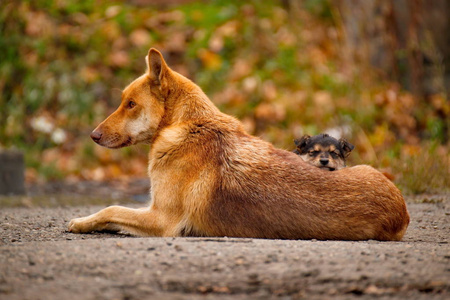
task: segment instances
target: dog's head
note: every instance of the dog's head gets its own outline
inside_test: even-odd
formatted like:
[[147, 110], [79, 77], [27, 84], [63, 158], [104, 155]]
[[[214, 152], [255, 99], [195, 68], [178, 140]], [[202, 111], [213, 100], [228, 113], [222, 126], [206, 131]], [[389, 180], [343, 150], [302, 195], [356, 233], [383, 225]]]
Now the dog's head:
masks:
[[121, 103], [117, 110], [113, 113], [96, 128], [91, 134], [91, 138], [97, 143], [102, 146], [110, 148], [119, 148], [140, 143], [150, 143], [161, 122], [164, 115], [166, 94], [170, 89], [175, 74], [166, 64], [160, 52], [152, 48], [146, 57], [147, 69], [146, 73], [134, 81], [123, 90], [121, 99]]
[[326, 134], [321, 134], [312, 137], [308, 135], [305, 135], [299, 139], [294, 140], [296, 146], [295, 153], [301, 156], [303, 160], [314, 166], [332, 171], [340, 169], [345, 167], [345, 160], [354, 148], [355, 147], [343, 138], [338, 140]]

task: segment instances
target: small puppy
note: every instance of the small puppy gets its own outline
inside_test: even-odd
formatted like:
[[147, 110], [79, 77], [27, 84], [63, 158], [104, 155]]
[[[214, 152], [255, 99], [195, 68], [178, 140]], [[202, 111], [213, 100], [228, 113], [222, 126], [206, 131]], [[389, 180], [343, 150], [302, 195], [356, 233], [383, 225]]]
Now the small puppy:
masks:
[[305, 161], [314, 166], [331, 171], [342, 169], [346, 166], [345, 161], [349, 154], [354, 149], [354, 145], [351, 144], [343, 138], [338, 140], [326, 134], [320, 134], [312, 137], [306, 134], [299, 139], [295, 139], [294, 142], [297, 148], [293, 152], [299, 155]]

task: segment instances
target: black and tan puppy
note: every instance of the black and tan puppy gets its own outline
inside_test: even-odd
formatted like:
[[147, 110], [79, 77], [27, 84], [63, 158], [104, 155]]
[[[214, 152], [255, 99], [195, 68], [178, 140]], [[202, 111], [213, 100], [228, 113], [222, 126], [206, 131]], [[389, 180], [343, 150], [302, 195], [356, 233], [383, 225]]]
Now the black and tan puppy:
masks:
[[299, 155], [306, 162], [317, 167], [331, 171], [342, 169], [346, 166], [346, 159], [354, 148], [355, 147], [343, 138], [338, 140], [326, 134], [320, 134], [312, 137], [308, 135], [305, 135], [299, 139], [294, 140], [296, 148], [293, 152]]

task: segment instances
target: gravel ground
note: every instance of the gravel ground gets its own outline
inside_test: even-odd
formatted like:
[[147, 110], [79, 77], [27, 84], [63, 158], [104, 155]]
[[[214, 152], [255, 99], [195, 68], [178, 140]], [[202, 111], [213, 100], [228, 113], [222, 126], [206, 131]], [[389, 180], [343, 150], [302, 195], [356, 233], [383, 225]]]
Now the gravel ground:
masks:
[[[138, 238], [127, 235], [102, 233], [76, 235], [66, 232], [68, 220], [98, 211], [102, 206], [62, 207], [45, 208], [31, 207], [3, 207], [0, 211], [0, 299], [268, 299], [272, 298], [295, 299], [357, 299], [366, 298], [389, 299], [450, 299], [450, 293], [450, 198], [443, 195], [437, 203], [412, 203], [408, 205], [411, 216], [411, 223], [402, 242], [362, 241], [364, 242], [241, 239], [231, 238]], [[137, 207], [134, 201], [126, 206]]]

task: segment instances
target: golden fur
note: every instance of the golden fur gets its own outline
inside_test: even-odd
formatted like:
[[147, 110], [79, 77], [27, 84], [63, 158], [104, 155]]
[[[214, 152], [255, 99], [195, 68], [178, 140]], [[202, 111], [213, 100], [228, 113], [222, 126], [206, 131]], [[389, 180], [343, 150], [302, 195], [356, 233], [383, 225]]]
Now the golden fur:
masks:
[[404, 200], [399, 190], [381, 173], [369, 166], [362, 165], [331, 172], [323, 171], [306, 163], [296, 154], [275, 148], [269, 143], [246, 133], [238, 120], [219, 111], [197, 85], [169, 68], [160, 53], [151, 48], [146, 59], [148, 69], [146, 73], [134, 81], [123, 91], [121, 106], [94, 130], [91, 136], [99, 144], [113, 149], [138, 143], [150, 143], [149, 164], [149, 174], [151, 182], [151, 201], [149, 207], [138, 209], [115, 206], [106, 208], [88, 217], [73, 219], [69, 225], [69, 231], [76, 233], [85, 233], [104, 230], [122, 230], [141, 236], [223, 236], [290, 239], [389, 240], [401, 240], [410, 221]]

